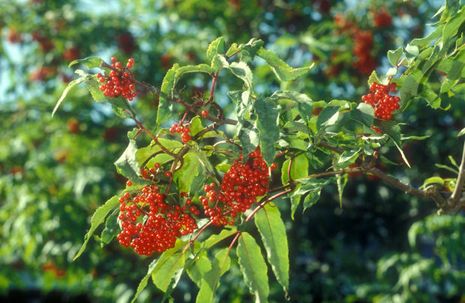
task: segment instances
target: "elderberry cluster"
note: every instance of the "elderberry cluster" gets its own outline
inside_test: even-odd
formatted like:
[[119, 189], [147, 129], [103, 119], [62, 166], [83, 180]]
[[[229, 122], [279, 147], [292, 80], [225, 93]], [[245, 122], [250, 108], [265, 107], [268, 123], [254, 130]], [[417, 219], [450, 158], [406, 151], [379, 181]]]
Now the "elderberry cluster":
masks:
[[136, 89], [135, 80], [130, 70], [131, 70], [135, 62], [133, 58], [128, 59], [127, 63], [125, 67], [113, 56], [111, 59], [112, 64], [111, 65], [112, 69], [107, 76], [102, 74], [97, 74], [97, 77], [100, 83], [102, 83], [99, 88], [103, 92], [105, 96], [114, 98], [121, 96], [131, 102], [137, 95]]
[[249, 155], [249, 159], [244, 163], [241, 157], [233, 163], [230, 169], [226, 172], [220, 185], [218, 186], [213, 183], [205, 185], [204, 189], [207, 195], [199, 197], [205, 213], [211, 220], [213, 225], [219, 226], [228, 225], [233, 225], [236, 217], [250, 208], [252, 204], [256, 202], [257, 197], [265, 195], [268, 191], [269, 187], [270, 176], [268, 167], [261, 154], [258, 149]]
[[396, 85], [393, 83], [386, 85], [379, 84], [374, 82], [370, 87], [370, 92], [362, 97], [362, 101], [366, 103], [371, 105], [374, 109], [376, 117], [380, 119], [387, 120], [392, 120], [392, 114], [395, 110], [399, 109], [399, 104], [400, 98], [396, 96], [392, 96], [388, 93], [396, 91]]
[[183, 206], [177, 205], [172, 205], [166, 202], [166, 196], [159, 191], [159, 187], [155, 185], [147, 185], [139, 192], [134, 196], [126, 192], [120, 199], [120, 213], [118, 218], [121, 225], [121, 231], [117, 237], [120, 244], [126, 247], [131, 247], [138, 255], [150, 255], [156, 252], [162, 252], [174, 246], [177, 238], [191, 233], [198, 227], [195, 219], [192, 215], [192, 208], [197, 215], [199, 212], [195, 207], [187, 203]]
[[191, 139], [190, 130], [189, 125], [184, 125], [181, 123], [176, 123], [171, 126], [170, 131], [171, 134], [177, 133], [181, 134], [181, 140], [184, 144], [190, 141]]

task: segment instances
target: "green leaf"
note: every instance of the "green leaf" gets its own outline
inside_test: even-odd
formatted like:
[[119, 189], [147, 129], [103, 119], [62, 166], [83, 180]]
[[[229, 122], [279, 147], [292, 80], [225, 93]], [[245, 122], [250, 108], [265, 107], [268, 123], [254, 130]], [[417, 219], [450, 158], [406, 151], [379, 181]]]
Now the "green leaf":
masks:
[[374, 83], [380, 83], [382, 82], [379, 78], [376, 71], [377, 70], [373, 70], [373, 71], [370, 75], [368, 79], [368, 85], [370, 86]]
[[259, 231], [267, 253], [269, 263], [278, 281], [281, 285], [286, 293], [289, 286], [289, 258], [288, 245], [285, 225], [281, 217], [279, 209], [273, 203], [269, 203], [255, 215], [255, 223]]
[[172, 89], [174, 89], [176, 85], [176, 84], [180, 79], [180, 78], [186, 74], [193, 73], [204, 73], [211, 74], [213, 71], [211, 67], [209, 65], [205, 64], [201, 64], [197, 65], [190, 65], [184, 66], [177, 68], [175, 73], [173, 86]]
[[252, 72], [246, 62], [234, 62], [230, 64], [228, 69], [238, 78], [242, 80], [247, 90], [251, 90], [253, 86], [253, 76]]
[[196, 303], [205, 303], [214, 302], [215, 296], [215, 292], [219, 284], [220, 279], [223, 274], [229, 270], [231, 262], [229, 255], [229, 250], [227, 247], [220, 250], [216, 253], [212, 263], [211, 264], [211, 270], [206, 273], [201, 283], [199, 292], [196, 299]]
[[207, 50], [207, 59], [208, 61], [212, 61], [215, 56], [220, 53], [224, 53], [225, 49], [225, 44], [224, 37], [219, 37], [211, 42], [208, 47]]
[[305, 154], [301, 154], [294, 158], [293, 158], [291, 166], [290, 175], [293, 180], [299, 179], [308, 176], [309, 168], [309, 164], [308, 159]]
[[199, 157], [196, 152], [188, 152], [183, 158], [183, 164], [181, 168], [175, 172], [174, 177], [175, 182], [178, 184], [178, 188], [180, 192], [191, 192], [191, 186], [194, 180], [199, 174], [201, 167], [200, 168], [201, 163], [200, 162]]
[[96, 77], [92, 77], [92, 78], [85, 82], [86, 85], [94, 101], [99, 102], [106, 100], [106, 98], [102, 91], [99, 88], [99, 83], [96, 79]]
[[403, 50], [402, 47], [400, 47], [395, 50], [389, 50], [387, 54], [388, 60], [389, 61], [391, 65], [396, 66], [399, 62], [399, 61], [403, 54]]
[[73, 60], [73, 61], [69, 63], [68, 67], [72, 67], [72, 66], [77, 64], [81, 64], [85, 66], [89, 69], [93, 68], [100, 67], [103, 62], [104, 61], [100, 58], [95, 56], [91, 56], [81, 59]]
[[338, 121], [340, 116], [339, 113], [339, 107], [331, 106], [323, 109], [319, 115], [317, 121], [317, 128], [320, 129], [324, 126], [327, 127], [334, 125]]
[[185, 262], [185, 255], [182, 251], [178, 252], [176, 248], [175, 250], [168, 250], [163, 253], [159, 258], [156, 263], [151, 273], [152, 281], [161, 291], [166, 292], [169, 288], [171, 284], [173, 288], [177, 283], [181, 277]]
[[257, 131], [254, 129], [250, 129], [242, 128], [239, 134], [239, 140], [240, 140], [244, 155], [248, 155], [256, 149], [259, 144], [259, 137]]
[[465, 135], [465, 128], [464, 128], [461, 130], [460, 131], [457, 136], [459, 137]]
[[218, 234], [214, 234], [210, 236], [210, 237], [203, 241], [204, 246], [207, 250], [211, 248], [218, 243], [231, 236], [237, 232], [237, 229], [234, 227], [228, 227], [224, 229]]
[[137, 146], [134, 140], [130, 140], [128, 145], [126, 149], [120, 157], [114, 164], [119, 174], [131, 180], [136, 181], [139, 179], [139, 175], [140, 169], [136, 159]]
[[81, 247], [72, 260], [75, 260], [84, 252], [88, 242], [95, 231], [105, 220], [107, 216], [119, 203], [119, 196], [114, 196], [106, 201], [103, 205], [96, 209], [96, 210], [92, 216], [90, 221], [91, 225], [88, 231], [84, 237], [84, 241]]
[[[280, 100], [291, 100], [296, 104], [299, 111], [300, 116], [305, 120], [303, 121], [308, 121], [312, 118], [312, 113], [313, 103], [310, 97], [305, 94], [300, 93], [292, 91], [278, 91], [273, 94], [270, 98]], [[287, 110], [287, 108], [285, 107], [282, 109]]]
[[425, 188], [430, 185], [437, 184], [441, 186], [443, 186], [445, 184], [445, 180], [444, 179], [440, 177], [434, 176], [435, 177], [431, 177], [425, 180], [422, 186], [422, 188]]
[[258, 98], [255, 103], [254, 106], [257, 116], [257, 128], [259, 132], [260, 144], [260, 148], [264, 158], [268, 165], [272, 164], [276, 152], [275, 148], [275, 144], [279, 139], [279, 135], [280, 131], [278, 123], [278, 113], [277, 106], [275, 102], [268, 98], [266, 99]]
[[267, 266], [264, 259], [260, 248], [252, 236], [246, 232], [243, 232], [239, 238], [237, 250], [238, 261], [246, 283], [248, 286], [252, 294], [254, 294], [256, 299], [255, 302], [260, 303], [268, 302], [269, 291], [268, 274]]
[[337, 185], [338, 191], [339, 200], [340, 208], [342, 208], [343, 198], [343, 192], [346, 185], [348, 181], [348, 177], [347, 174], [343, 174], [345, 175], [337, 175], [336, 178]]
[[281, 81], [289, 81], [294, 80], [306, 74], [313, 68], [314, 64], [304, 67], [298, 68], [294, 68], [290, 66], [278, 57], [274, 52], [261, 48], [257, 54], [267, 62], [267, 64], [271, 67], [277, 78]]
[[110, 243], [118, 233], [119, 232], [118, 217], [119, 213], [119, 209], [117, 207], [108, 217], [105, 223], [105, 226], [101, 234], [100, 238], [102, 247], [105, 245]]
[[192, 265], [187, 268], [187, 271], [188, 275], [193, 282], [200, 288], [204, 277], [212, 268], [212, 264], [209, 259], [207, 255], [205, 250], [202, 251], [202, 252], [197, 255], [193, 261]]
[[356, 161], [359, 156], [361, 149], [356, 149], [358, 150], [345, 150], [339, 157], [336, 163], [335, 167], [338, 168], [344, 168], [352, 164]]
[[156, 123], [157, 127], [158, 127], [165, 122], [171, 119], [171, 113], [173, 110], [173, 102], [170, 101], [173, 97], [175, 82], [176, 71], [180, 68], [178, 64], [174, 64], [167, 72], [164, 77], [162, 83], [160, 91], [159, 102], [157, 113]]
[[52, 118], [72, 88], [81, 83], [87, 79], [87, 77], [80, 77], [80, 78], [72, 80], [72, 81], [68, 83], [62, 94], [56, 104], [52, 112]]

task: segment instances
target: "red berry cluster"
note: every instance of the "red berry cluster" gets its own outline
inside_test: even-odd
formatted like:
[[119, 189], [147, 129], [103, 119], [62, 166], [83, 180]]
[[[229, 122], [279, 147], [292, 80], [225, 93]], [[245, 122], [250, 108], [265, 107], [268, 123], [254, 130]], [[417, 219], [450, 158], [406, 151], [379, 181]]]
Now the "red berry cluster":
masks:
[[390, 92], [394, 92], [396, 89], [396, 85], [393, 83], [386, 85], [379, 84], [374, 82], [370, 87], [370, 92], [362, 97], [362, 101], [370, 105], [374, 108], [375, 112], [375, 116], [380, 119], [387, 120], [392, 120], [392, 114], [395, 110], [399, 109], [399, 104], [400, 98], [396, 96], [389, 95]]
[[181, 134], [181, 140], [184, 144], [190, 141], [191, 140], [190, 129], [188, 124], [184, 125], [181, 123], [176, 123], [171, 126], [170, 131], [171, 134], [177, 133]]
[[117, 238], [120, 244], [126, 247], [131, 247], [138, 255], [150, 255], [156, 252], [162, 252], [174, 246], [177, 238], [192, 233], [197, 227], [196, 221], [192, 214], [199, 214], [198, 210], [195, 206], [191, 205], [191, 199], [186, 200], [185, 206], [167, 204], [166, 200], [166, 196], [159, 191], [159, 187], [155, 185], [147, 185], [138, 193], [134, 197], [126, 192], [120, 199], [120, 210], [119, 219], [122, 229]]
[[134, 59], [132, 58], [128, 59], [126, 66], [127, 67], [123, 67], [121, 63], [114, 57], [111, 58], [112, 64], [111, 63], [112, 69], [107, 77], [101, 74], [97, 74], [97, 77], [100, 83], [102, 83], [99, 88], [103, 92], [105, 96], [114, 98], [121, 96], [126, 99], [130, 101], [137, 95], [135, 83], [134, 78], [130, 70], [134, 65]]
[[354, 44], [353, 51], [356, 57], [356, 61], [354, 62], [354, 66], [359, 72], [363, 74], [368, 75], [376, 68], [376, 59], [372, 56], [371, 51], [373, 47], [373, 35], [371, 31], [361, 30], [356, 30], [354, 36], [355, 43]]
[[229, 225], [233, 225], [236, 217], [250, 208], [252, 204], [256, 202], [257, 197], [265, 195], [268, 191], [270, 178], [268, 166], [262, 157], [261, 153], [258, 149], [249, 155], [249, 159], [244, 163], [242, 157], [235, 161], [224, 177], [220, 186], [218, 186], [213, 183], [205, 185], [204, 189], [207, 195], [199, 197], [204, 209], [205, 214], [212, 220], [212, 224], [218, 226]]
[[380, 9], [382, 10], [379, 10], [374, 13], [373, 20], [375, 27], [379, 28], [388, 27], [392, 25], [392, 18], [388, 11], [384, 8]]

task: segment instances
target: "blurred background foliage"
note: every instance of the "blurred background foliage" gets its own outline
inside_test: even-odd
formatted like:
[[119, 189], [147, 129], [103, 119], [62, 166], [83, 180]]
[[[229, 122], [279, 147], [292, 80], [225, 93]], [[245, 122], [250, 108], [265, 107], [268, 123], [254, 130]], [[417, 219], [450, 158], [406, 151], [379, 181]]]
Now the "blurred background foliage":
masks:
[[[318, 65], [297, 88], [317, 100], [343, 99], [356, 100], [367, 91], [367, 79], [373, 67], [383, 74], [387, 66], [386, 51], [403, 45], [413, 38], [427, 34], [442, 1], [320, 0], [309, 1], [223, 0], [214, 1], [194, 0], [115, 0], [111, 1], [71, 0], [0, 0], [0, 125], [0, 298], [2, 302], [28, 302], [39, 297], [45, 302], [128, 302], [150, 261], [134, 255], [113, 243], [101, 249], [94, 240], [84, 256], [71, 263], [88, 225], [88, 218], [98, 205], [123, 187], [124, 181], [115, 171], [113, 162], [124, 150], [130, 122], [120, 121], [106, 104], [93, 104], [86, 89], [75, 90], [59, 113], [52, 120], [51, 111], [63, 88], [74, 77], [66, 64], [75, 59], [95, 55], [105, 58], [115, 55], [123, 60], [131, 56], [136, 59], [135, 72], [138, 79], [159, 86], [165, 72], [173, 63], [190, 64], [203, 62], [208, 42], [223, 34], [228, 42], [246, 43], [252, 37], [260, 38], [292, 66], [312, 61]], [[434, 205], [400, 193], [369, 177], [351, 176], [341, 209], [337, 200], [337, 190], [326, 190], [319, 204], [291, 221], [289, 213], [285, 214], [291, 251], [291, 302], [464, 302], [465, 268], [464, 215], [436, 216]], [[417, 186], [428, 176], [454, 177], [446, 170], [441, 170], [434, 164], [449, 164], [448, 156], [458, 159], [460, 148], [454, 133], [463, 128], [463, 104], [457, 104], [449, 111], [435, 111], [418, 101], [396, 117], [405, 122], [406, 133], [431, 136], [426, 140], [405, 145], [406, 154], [414, 166], [408, 170], [390, 163], [379, 168]], [[222, 279], [218, 297], [225, 302], [247, 302], [251, 300], [236, 268]], [[144, 95], [135, 103], [145, 120], [154, 121], [154, 96]], [[193, 301], [194, 285], [183, 279], [175, 292], [176, 303]], [[264, 92], [277, 88], [271, 71], [263, 67], [256, 75], [260, 90]], [[193, 96], [207, 90], [206, 82], [187, 83], [183, 94]], [[150, 287], [139, 297], [139, 302], [158, 301], [161, 295]], [[282, 302], [280, 290], [275, 285], [273, 301]]]

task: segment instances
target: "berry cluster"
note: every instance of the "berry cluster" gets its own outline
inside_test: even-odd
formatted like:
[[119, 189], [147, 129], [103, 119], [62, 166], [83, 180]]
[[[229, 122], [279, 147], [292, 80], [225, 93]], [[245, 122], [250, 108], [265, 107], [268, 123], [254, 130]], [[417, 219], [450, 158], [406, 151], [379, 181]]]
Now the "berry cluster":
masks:
[[131, 247], [138, 255], [150, 255], [156, 252], [162, 252], [174, 246], [177, 238], [192, 233], [197, 227], [196, 219], [191, 215], [199, 214], [198, 210], [195, 206], [191, 205], [191, 200], [187, 199], [184, 206], [167, 204], [166, 200], [166, 196], [159, 191], [159, 187], [155, 185], [147, 185], [139, 192], [135, 196], [125, 193], [120, 199], [120, 213], [118, 218], [122, 229], [117, 238], [120, 244], [126, 247]]
[[371, 51], [373, 47], [373, 35], [371, 31], [360, 30], [356, 30], [354, 34], [354, 39], [355, 43], [354, 44], [353, 51], [356, 57], [356, 61], [354, 63], [354, 67], [362, 74], [369, 75], [376, 67], [376, 59], [372, 56]]
[[270, 176], [268, 167], [266, 163], [263, 159], [259, 149], [249, 154], [249, 158], [244, 164], [242, 157], [235, 161], [224, 177], [220, 186], [218, 186], [213, 183], [205, 185], [204, 189], [207, 195], [199, 197], [204, 209], [205, 214], [212, 220], [212, 224], [218, 226], [229, 225], [233, 225], [236, 217], [250, 208], [252, 204], [256, 202], [257, 197], [265, 195], [268, 191]]
[[370, 105], [374, 108], [375, 112], [375, 116], [380, 119], [387, 120], [392, 120], [392, 114], [395, 110], [399, 109], [399, 102], [400, 98], [396, 96], [392, 96], [388, 93], [396, 91], [396, 85], [393, 83], [386, 85], [379, 84], [374, 82], [370, 87], [370, 92], [362, 97], [362, 101]]
[[388, 27], [392, 25], [392, 18], [388, 11], [384, 8], [381, 9], [374, 13], [373, 20], [375, 27], [379, 28]]
[[110, 58], [112, 63], [111, 65], [112, 69], [108, 76], [97, 74], [97, 77], [100, 83], [102, 83], [99, 88], [103, 92], [105, 96], [114, 98], [121, 96], [129, 101], [131, 101], [137, 95], [135, 83], [133, 76], [130, 70], [134, 65], [135, 62], [133, 58], [128, 59], [126, 66], [127, 67], [123, 67], [121, 63], [114, 57]]
[[181, 134], [181, 140], [184, 144], [190, 141], [191, 140], [190, 129], [188, 124], [184, 125], [181, 123], [176, 123], [171, 126], [170, 131], [171, 134], [177, 133]]

